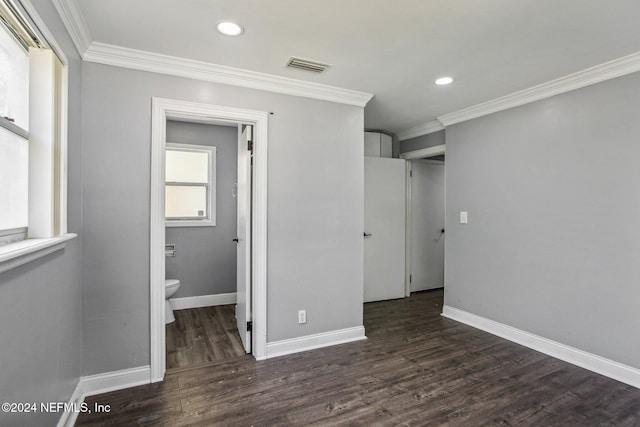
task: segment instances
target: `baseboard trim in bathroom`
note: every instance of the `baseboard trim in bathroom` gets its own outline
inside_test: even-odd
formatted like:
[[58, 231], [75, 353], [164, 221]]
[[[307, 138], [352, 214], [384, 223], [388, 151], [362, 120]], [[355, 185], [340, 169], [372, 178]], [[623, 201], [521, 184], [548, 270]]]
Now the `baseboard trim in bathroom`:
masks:
[[179, 310], [213, 306], [222, 305], [235, 304], [237, 300], [236, 292], [232, 293], [218, 294], [187, 297], [170, 299], [173, 310]]

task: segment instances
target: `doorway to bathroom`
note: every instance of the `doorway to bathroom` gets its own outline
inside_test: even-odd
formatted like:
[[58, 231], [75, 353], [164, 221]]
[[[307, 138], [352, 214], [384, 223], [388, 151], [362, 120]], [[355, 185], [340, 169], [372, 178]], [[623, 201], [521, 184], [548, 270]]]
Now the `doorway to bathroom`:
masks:
[[171, 119], [166, 124], [165, 185], [165, 274], [166, 367], [168, 371], [220, 362], [245, 356], [250, 350], [250, 338], [244, 333], [244, 341], [239, 334], [238, 324], [247, 322], [246, 306], [236, 308], [238, 290], [246, 288], [248, 252], [250, 248], [246, 230], [250, 201], [250, 151], [247, 146], [252, 137], [251, 125], [222, 122], [201, 123], [186, 119]]
[[[267, 113], [226, 107], [154, 98], [152, 123], [151, 264], [151, 381], [161, 381], [167, 368], [195, 365], [249, 353], [257, 359], [264, 359], [266, 347], [266, 187]], [[176, 176], [171, 164], [188, 164], [185, 174]], [[176, 293], [170, 304], [164, 300], [168, 290], [164, 283], [171, 283], [171, 291]], [[215, 134], [218, 143], [198, 143]], [[207, 173], [198, 170], [198, 165], [208, 165]], [[173, 314], [176, 320], [165, 327], [165, 323]]]

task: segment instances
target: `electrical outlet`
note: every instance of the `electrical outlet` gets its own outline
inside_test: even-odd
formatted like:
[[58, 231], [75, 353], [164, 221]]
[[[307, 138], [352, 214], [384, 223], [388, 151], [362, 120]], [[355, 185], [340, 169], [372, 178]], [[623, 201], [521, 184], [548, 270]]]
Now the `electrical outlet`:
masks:
[[307, 319], [306, 318], [306, 310], [299, 310], [298, 313], [298, 322], [299, 324], [303, 324], [306, 323]]

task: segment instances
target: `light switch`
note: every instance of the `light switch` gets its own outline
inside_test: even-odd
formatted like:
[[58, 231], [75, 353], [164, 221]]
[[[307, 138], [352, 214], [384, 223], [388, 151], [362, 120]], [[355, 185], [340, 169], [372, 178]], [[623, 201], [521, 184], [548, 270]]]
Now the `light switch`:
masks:
[[468, 222], [468, 212], [466, 211], [461, 211], [460, 214], [460, 223], [463, 224], [467, 224]]

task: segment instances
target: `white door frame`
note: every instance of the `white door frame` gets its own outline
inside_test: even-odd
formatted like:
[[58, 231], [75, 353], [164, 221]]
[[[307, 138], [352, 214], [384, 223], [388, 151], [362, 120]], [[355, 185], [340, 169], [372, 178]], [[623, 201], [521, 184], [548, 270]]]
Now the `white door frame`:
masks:
[[405, 220], [405, 297], [410, 297], [411, 291], [411, 266], [412, 222], [412, 215], [411, 211], [412, 207], [412, 160], [406, 160], [406, 183], [405, 187], [406, 191]]
[[252, 308], [253, 312], [252, 353], [257, 360], [266, 359], [267, 315], [266, 311], [267, 291], [267, 169], [268, 113], [264, 112], [153, 97], [152, 100], [151, 189], [150, 242], [150, 354], [151, 382], [163, 381], [166, 369], [165, 340], [165, 234], [164, 201], [166, 132], [166, 119], [182, 119], [197, 121], [201, 123], [225, 121], [229, 122], [250, 124], [254, 126], [254, 162], [252, 208]]

